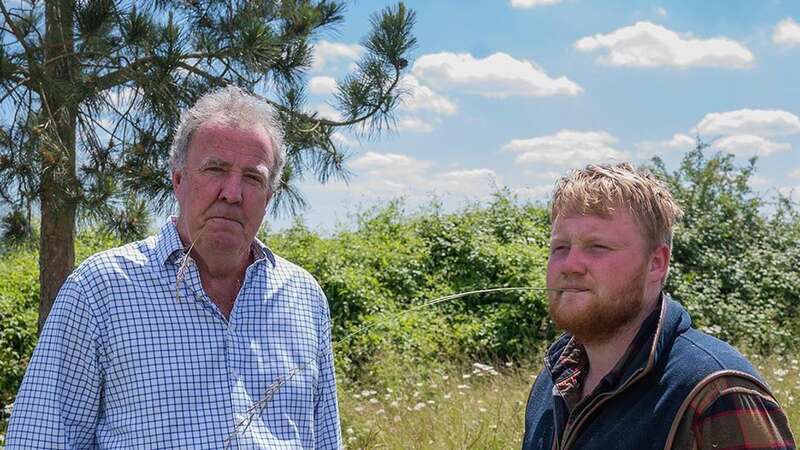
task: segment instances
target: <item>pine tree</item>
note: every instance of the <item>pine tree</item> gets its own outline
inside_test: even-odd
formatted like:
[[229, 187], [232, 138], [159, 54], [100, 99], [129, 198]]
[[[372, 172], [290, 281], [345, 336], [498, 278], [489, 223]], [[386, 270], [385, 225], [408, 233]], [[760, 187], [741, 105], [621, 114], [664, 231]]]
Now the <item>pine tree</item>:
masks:
[[401, 3], [378, 12], [372, 18], [372, 28], [362, 43], [366, 50], [351, 74], [339, 81], [335, 101], [341, 120], [328, 120], [306, 107], [304, 72], [312, 62], [314, 42], [321, 32], [343, 22], [343, 4], [333, 0], [162, 0], [139, 2], [103, 0], [23, 0], [19, 2], [0, 2], [3, 23], [0, 60], [0, 206], [30, 214], [32, 204], [40, 207], [40, 331], [60, 286], [73, 268], [76, 219], [130, 222], [116, 228], [135, 231], [138, 219], [130, 217], [145, 210], [132, 196], [146, 199], [152, 205], [163, 205], [172, 197], [168, 171], [168, 148], [181, 111], [214, 87], [233, 84], [262, 93], [277, 109], [285, 128], [288, 160], [272, 210], [294, 211], [305, 204], [296, 182], [310, 175], [323, 182], [333, 177], [346, 179], [345, 154], [332, 139], [334, 131], [345, 128], [369, 137], [393, 125], [392, 113], [402, 92], [397, 86], [415, 42], [412, 32], [415, 15]]

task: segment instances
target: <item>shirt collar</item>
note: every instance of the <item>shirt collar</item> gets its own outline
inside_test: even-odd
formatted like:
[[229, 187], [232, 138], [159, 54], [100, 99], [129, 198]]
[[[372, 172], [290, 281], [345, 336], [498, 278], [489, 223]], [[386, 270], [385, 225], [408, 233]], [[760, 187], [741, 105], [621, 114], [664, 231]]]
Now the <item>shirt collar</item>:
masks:
[[[172, 216], [161, 228], [156, 238], [156, 242], [155, 249], [158, 263], [162, 265], [169, 263], [174, 264], [184, 255], [186, 250], [180, 238], [176, 225], [177, 218]], [[254, 257], [253, 265], [266, 260], [270, 264], [270, 268], [275, 268], [276, 264], [275, 256], [267, 246], [256, 237], [250, 247]]]
[[[583, 382], [589, 367], [589, 363], [585, 348], [574, 340], [571, 335], [566, 334], [553, 346], [561, 350], [554, 354], [552, 347], [546, 360], [551, 362], [553, 366], [550, 370], [554, 385], [554, 393], [558, 392], [564, 399], [570, 411], [581, 401]], [[653, 352], [652, 348], [665, 303], [663, 297], [655, 308], [643, 322], [634, 338], [615, 366], [601, 381], [595, 392], [614, 390], [627, 381], [637, 369], [646, 367]]]

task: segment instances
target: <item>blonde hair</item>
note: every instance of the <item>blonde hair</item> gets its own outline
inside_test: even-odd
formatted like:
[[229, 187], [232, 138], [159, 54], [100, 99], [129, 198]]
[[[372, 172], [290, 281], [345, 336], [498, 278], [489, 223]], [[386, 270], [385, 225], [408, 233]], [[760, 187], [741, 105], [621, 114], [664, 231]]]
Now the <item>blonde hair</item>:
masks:
[[646, 241], [653, 248], [665, 243], [671, 250], [673, 228], [683, 213], [664, 184], [648, 171], [636, 168], [628, 162], [615, 165], [589, 165], [580, 170], [575, 170], [557, 181], [552, 199], [550, 213], [551, 222], [562, 216], [575, 214], [609, 217], [619, 208], [627, 208], [639, 226]]

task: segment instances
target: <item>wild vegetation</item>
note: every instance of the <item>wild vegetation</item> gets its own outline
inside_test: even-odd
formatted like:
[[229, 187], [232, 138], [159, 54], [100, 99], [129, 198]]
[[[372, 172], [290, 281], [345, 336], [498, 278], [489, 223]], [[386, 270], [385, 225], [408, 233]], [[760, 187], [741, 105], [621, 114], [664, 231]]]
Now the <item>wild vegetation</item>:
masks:
[[[456, 293], [496, 287], [543, 287], [548, 248], [549, 220], [544, 206], [518, 202], [507, 192], [500, 191], [489, 204], [468, 206], [457, 212], [445, 212], [435, 204], [415, 214], [406, 214], [400, 201], [362, 212], [353, 226], [324, 238], [299, 222], [285, 231], [261, 235], [275, 252], [306, 268], [317, 278], [330, 301], [346, 441], [359, 448], [427, 448], [431, 440], [439, 448], [514, 448], [521, 431], [522, 407], [535, 367], [543, 346], [557, 334], [547, 316], [546, 296], [542, 291], [521, 289], [479, 293], [429, 305], [432, 300]], [[755, 162], [740, 166], [728, 155], [708, 155], [701, 145], [687, 155], [678, 169], [670, 172], [658, 159], [652, 169], [668, 182], [687, 215], [676, 231], [668, 290], [690, 310], [698, 327], [744, 347], [757, 358], [781, 399], [788, 406], [796, 429], [800, 415], [797, 358], [800, 341], [800, 225], [797, 207], [785, 199], [762, 199], [749, 188]], [[0, 404], [12, 401], [36, 341], [37, 273], [35, 246], [6, 239], [0, 257]], [[78, 260], [120, 242], [108, 232], [85, 231], [78, 236]]]
[[[539, 364], [501, 364], [494, 367], [478, 363], [448, 370], [428, 372], [424, 380], [389, 388], [362, 386], [358, 388], [348, 385], [340, 391], [344, 440], [349, 449], [419, 449], [504, 450], [520, 448], [523, 429], [524, 412], [531, 386], [539, 369]], [[788, 416], [791, 429], [796, 433], [800, 428], [800, 364], [797, 359], [776, 355], [765, 357], [750, 353], [749, 358], [765, 377]]]

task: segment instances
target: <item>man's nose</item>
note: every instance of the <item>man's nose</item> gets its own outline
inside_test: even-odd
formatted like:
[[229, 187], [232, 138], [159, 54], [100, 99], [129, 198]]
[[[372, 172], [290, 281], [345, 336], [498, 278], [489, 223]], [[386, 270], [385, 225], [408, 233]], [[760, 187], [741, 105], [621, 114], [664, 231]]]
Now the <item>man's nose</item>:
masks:
[[242, 202], [242, 194], [243, 182], [241, 174], [232, 171], [228, 173], [223, 182], [220, 189], [219, 198], [227, 203], [236, 204]]
[[586, 271], [586, 267], [585, 256], [581, 250], [576, 246], [572, 246], [561, 262], [561, 271], [566, 274], [584, 274]]

